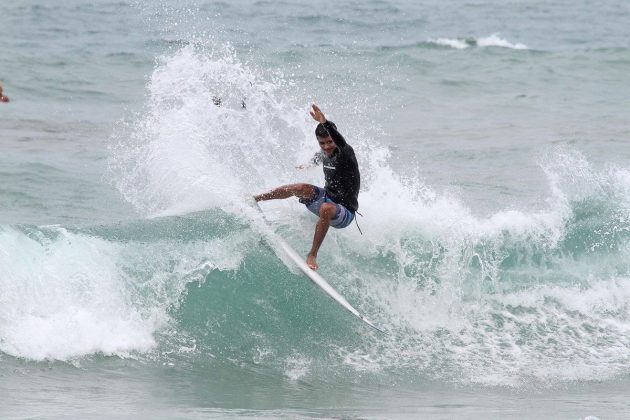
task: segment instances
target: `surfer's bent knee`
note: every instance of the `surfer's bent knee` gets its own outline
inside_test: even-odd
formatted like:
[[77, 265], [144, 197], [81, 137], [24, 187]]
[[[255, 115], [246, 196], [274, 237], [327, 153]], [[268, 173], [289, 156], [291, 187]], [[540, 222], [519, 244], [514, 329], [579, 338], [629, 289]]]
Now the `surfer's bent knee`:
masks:
[[316, 189], [313, 185], [304, 183], [299, 183], [301, 184], [295, 184], [294, 186], [294, 190], [297, 196], [304, 199], [311, 200], [316, 194]]

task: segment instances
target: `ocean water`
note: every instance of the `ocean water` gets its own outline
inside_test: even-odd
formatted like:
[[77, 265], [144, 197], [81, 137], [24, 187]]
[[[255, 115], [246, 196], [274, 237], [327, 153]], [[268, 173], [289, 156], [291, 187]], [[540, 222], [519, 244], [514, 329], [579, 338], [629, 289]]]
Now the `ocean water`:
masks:
[[[620, 0], [441, 1], [377, 0], [314, 3], [286, 1], [24, 1], [0, 3], [0, 82], [12, 102], [0, 105], [0, 418], [341, 418], [630, 419], [630, 32], [630, 3]], [[319, 254], [320, 273], [355, 306], [389, 331], [386, 336], [369, 329], [314, 287], [278, 251], [248, 197], [287, 182], [323, 183], [321, 168], [299, 169], [318, 149], [308, 108], [316, 102], [355, 148], [362, 173], [360, 232], [354, 227], [329, 233]], [[309, 250], [315, 219], [295, 199], [261, 204], [276, 230], [303, 255]]]

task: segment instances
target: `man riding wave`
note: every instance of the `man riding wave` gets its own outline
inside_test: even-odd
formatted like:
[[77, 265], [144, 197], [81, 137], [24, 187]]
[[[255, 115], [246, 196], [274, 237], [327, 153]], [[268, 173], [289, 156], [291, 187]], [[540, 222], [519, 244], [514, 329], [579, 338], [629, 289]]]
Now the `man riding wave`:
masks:
[[351, 224], [358, 209], [358, 197], [360, 186], [360, 174], [357, 161], [353, 149], [337, 130], [336, 126], [332, 121], [328, 121], [322, 111], [313, 103], [310, 113], [314, 120], [318, 122], [315, 132], [316, 137], [322, 151], [316, 156], [315, 163], [322, 163], [325, 179], [325, 188], [303, 183], [286, 185], [254, 197], [257, 202], [275, 199], [284, 199], [294, 196], [319, 218], [316, 225], [312, 246], [307, 256], [306, 263], [311, 269], [315, 270], [319, 267], [316, 261], [317, 254], [330, 226], [337, 228], [344, 228]]

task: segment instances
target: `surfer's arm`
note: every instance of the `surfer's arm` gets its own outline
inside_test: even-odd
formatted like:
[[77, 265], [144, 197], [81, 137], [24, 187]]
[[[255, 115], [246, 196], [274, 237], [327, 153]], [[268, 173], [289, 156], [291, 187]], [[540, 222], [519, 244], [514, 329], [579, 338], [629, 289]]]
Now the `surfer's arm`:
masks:
[[340, 149], [344, 148], [347, 144], [346, 140], [345, 139], [337, 130], [332, 122], [327, 120], [325, 123], [323, 123], [324, 126], [330, 135], [334, 142], [336, 146], [340, 148]]
[[327, 120], [327, 119], [321, 110], [316, 104], [312, 104], [312, 110], [310, 113], [313, 119], [314, 119], [323, 125], [329, 133], [335, 144], [338, 148], [343, 149], [347, 144], [344, 138], [337, 130], [332, 122]]
[[309, 162], [309, 163], [296, 166], [296, 169], [304, 169], [311, 168], [317, 166], [322, 162], [323, 158], [322, 152], [317, 152]]

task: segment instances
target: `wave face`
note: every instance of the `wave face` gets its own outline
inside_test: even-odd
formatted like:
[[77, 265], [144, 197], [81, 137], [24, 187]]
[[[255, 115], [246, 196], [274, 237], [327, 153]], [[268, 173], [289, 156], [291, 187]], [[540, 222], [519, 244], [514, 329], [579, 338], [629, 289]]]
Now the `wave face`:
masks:
[[[391, 332], [386, 337], [366, 328], [314, 287], [277, 253], [248, 196], [294, 180], [321, 183], [320, 169], [298, 171], [295, 166], [307, 161], [316, 149], [312, 127], [302, 103], [309, 103], [286, 78], [272, 76], [239, 61], [232, 49], [190, 44], [160, 59], [150, 79], [147, 107], [130, 122], [120, 125], [110, 144], [109, 175], [121, 194], [135, 207], [142, 218], [116, 224], [81, 227], [10, 225], [0, 227], [0, 249], [15, 251], [0, 254], [1, 303], [0, 308], [1, 352], [25, 359], [72, 361], [98, 354], [143, 360], [152, 363], [188, 363], [201, 366], [235, 366], [244, 371], [269, 371], [292, 379], [349, 377], [353, 381], [394, 378], [414, 383], [422, 380], [507, 385], [610, 378], [628, 374], [630, 338], [629, 236], [630, 170], [619, 166], [595, 170], [583, 155], [568, 148], [551, 150], [539, 160], [550, 192], [546, 201], [527, 210], [504, 210], [478, 217], [455, 196], [435, 190], [416, 177], [402, 178], [389, 166], [387, 149], [370, 136], [355, 136], [340, 120], [336, 123], [360, 156], [364, 185], [360, 196], [363, 236], [354, 228], [329, 233], [320, 255], [321, 274], [353, 304]], [[302, 254], [308, 249], [315, 219], [295, 201], [263, 203], [278, 232]]]

